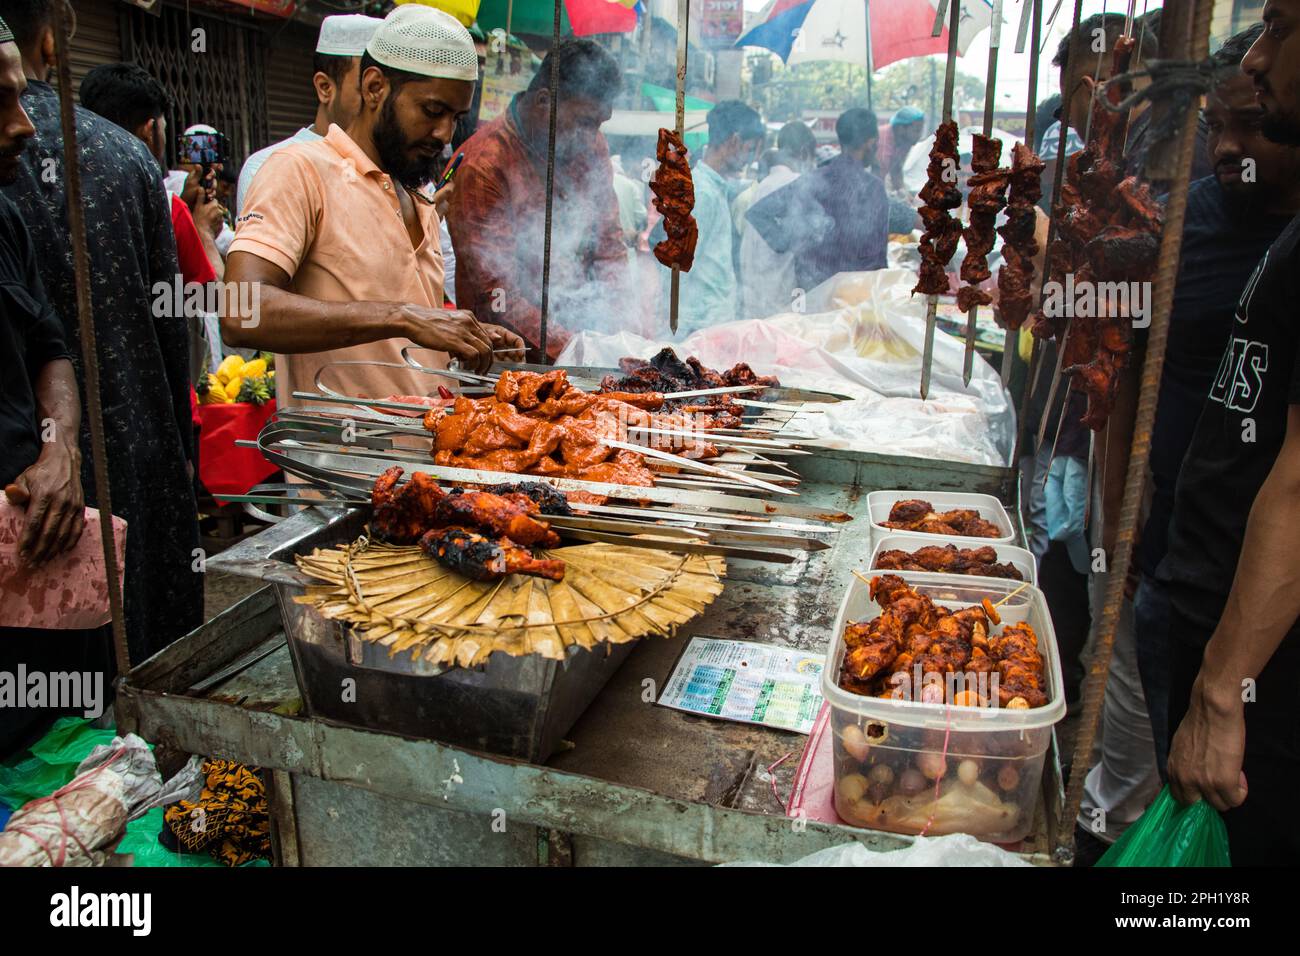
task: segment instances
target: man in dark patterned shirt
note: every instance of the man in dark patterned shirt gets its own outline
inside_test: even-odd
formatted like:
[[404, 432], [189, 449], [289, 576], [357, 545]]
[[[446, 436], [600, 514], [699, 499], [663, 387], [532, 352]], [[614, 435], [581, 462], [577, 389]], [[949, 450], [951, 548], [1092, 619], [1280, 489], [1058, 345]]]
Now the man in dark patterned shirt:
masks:
[[[186, 464], [192, 459], [186, 318], [179, 315], [155, 316], [153, 288], [159, 282], [171, 288], [179, 271], [168, 202], [156, 161], [141, 141], [109, 121], [78, 106], [76, 118], [107, 454], [113, 512], [128, 522], [125, 580], [126, 625], [132, 660], [141, 661], [202, 623], [203, 581], [198, 555], [197, 509]], [[53, 3], [62, 0], [6, 0], [3, 13], [17, 41], [29, 87], [21, 100], [37, 132], [23, 156], [16, 182], [3, 190], [18, 207], [30, 231], [50, 302], [62, 317], [84, 395], [72, 254], [67, 222], [67, 184], [58, 95], [48, 80], [54, 64]], [[82, 422], [83, 483], [89, 505], [95, 497], [88, 423]]]

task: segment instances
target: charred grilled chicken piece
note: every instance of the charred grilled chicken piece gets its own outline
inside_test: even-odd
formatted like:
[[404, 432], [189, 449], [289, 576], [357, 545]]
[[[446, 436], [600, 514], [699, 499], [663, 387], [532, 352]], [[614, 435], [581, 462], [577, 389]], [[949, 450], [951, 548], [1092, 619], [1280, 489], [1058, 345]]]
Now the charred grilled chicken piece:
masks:
[[478, 533], [462, 527], [433, 528], [419, 539], [419, 546], [437, 561], [452, 570], [474, 580], [494, 580], [512, 573], [518, 573], [558, 581], [564, 578], [564, 562], [556, 559], [537, 559], [526, 549], [520, 547], [508, 538], [492, 540]]
[[1022, 580], [1022, 574], [1012, 563], [998, 563], [996, 550], [990, 546], [975, 548], [958, 548], [953, 544], [941, 546], [924, 546], [915, 551], [891, 550], [882, 552], [877, 559], [876, 570], [926, 571], [995, 577]]
[[895, 503], [891, 508], [888, 520], [882, 522], [884, 527], [899, 530], [976, 537], [1000, 537], [1002, 533], [996, 525], [981, 518], [978, 512], [972, 509], [956, 509], [941, 513], [934, 513], [931, 503], [918, 499], [906, 499]]
[[444, 496], [437, 504], [432, 515], [433, 523], [440, 526], [462, 526], [476, 528], [498, 537], [506, 537], [521, 545], [551, 548], [560, 545], [559, 536], [544, 522], [533, 517], [540, 514], [538, 506], [527, 496], [512, 496], [514, 500], [486, 491], [465, 491], [459, 494]]
[[519, 494], [525, 495], [537, 505], [542, 515], [572, 516], [573, 512], [568, 500], [562, 492], [550, 485], [539, 482], [515, 482], [489, 486], [485, 489], [492, 493], [505, 496]]
[[1043, 659], [1038, 649], [1037, 637], [1031, 626], [1026, 623], [1006, 625], [1000, 634], [988, 639], [989, 653], [1000, 676], [999, 695], [1002, 706], [1009, 706], [1015, 698], [1022, 698], [1029, 707], [1038, 707], [1047, 704], [1046, 683]]
[[446, 494], [431, 476], [417, 471], [405, 485], [397, 484], [403, 473], [402, 467], [395, 466], [386, 470], [376, 481], [372, 488], [373, 513], [371, 523], [372, 532], [380, 539], [395, 544], [414, 544], [430, 525], [429, 517]]

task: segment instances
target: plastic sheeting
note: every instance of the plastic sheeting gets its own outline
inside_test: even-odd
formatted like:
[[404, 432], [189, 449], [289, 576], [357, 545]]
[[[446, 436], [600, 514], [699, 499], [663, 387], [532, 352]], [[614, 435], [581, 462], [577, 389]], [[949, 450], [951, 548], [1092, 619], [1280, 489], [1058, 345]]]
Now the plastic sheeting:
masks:
[[623, 357], [649, 358], [664, 346], [672, 346], [682, 358], [695, 355], [706, 365], [723, 370], [742, 360], [760, 374], [776, 374], [783, 385], [836, 392], [853, 398], [820, 414], [797, 416], [790, 429], [815, 435], [833, 445], [855, 450], [993, 465], [1009, 465], [1015, 430], [1015, 413], [997, 371], [977, 356], [969, 388], [962, 383], [963, 342], [936, 330], [930, 396], [924, 403], [919, 397], [920, 366], [924, 339], [925, 299], [909, 294], [916, 277], [907, 269], [841, 274], [806, 294], [804, 311], [717, 325], [694, 333], [679, 342], [655, 341], [627, 332], [608, 334], [587, 331], [574, 336], [556, 362], [561, 365], [612, 367]]
[[95, 746], [78, 766], [75, 778], [48, 796], [30, 801], [13, 814], [0, 837], [0, 866], [101, 866], [108, 863], [128, 824], [154, 808], [197, 794], [201, 785], [199, 757], [193, 757], [173, 779], [163, 782], [148, 744], [132, 733]]
[[[872, 851], [857, 842], [821, 850], [788, 865], [796, 867], [1024, 867], [1032, 864], [994, 845], [982, 842], [968, 834], [954, 834], [932, 838], [916, 837], [912, 845], [898, 850], [884, 852]], [[723, 866], [769, 866], [780, 865], [759, 862], [740, 862]]]

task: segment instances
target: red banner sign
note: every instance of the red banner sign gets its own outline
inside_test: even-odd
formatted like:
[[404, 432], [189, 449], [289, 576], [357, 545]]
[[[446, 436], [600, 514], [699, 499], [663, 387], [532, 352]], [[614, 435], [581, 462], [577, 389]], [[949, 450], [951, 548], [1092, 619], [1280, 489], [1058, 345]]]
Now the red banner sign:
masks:
[[702, 14], [700, 25], [700, 39], [705, 46], [716, 49], [732, 47], [743, 30], [744, 7], [743, 0], [701, 0]]

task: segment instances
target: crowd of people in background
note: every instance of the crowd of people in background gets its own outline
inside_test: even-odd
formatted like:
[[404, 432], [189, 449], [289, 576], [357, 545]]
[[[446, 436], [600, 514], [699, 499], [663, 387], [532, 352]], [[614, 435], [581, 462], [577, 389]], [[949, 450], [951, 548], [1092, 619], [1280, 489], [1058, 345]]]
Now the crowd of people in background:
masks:
[[[592, 40], [563, 39], [501, 116], [466, 130], [479, 68], [472, 37], [453, 17], [423, 5], [402, 5], [384, 20], [354, 15], [325, 18], [311, 77], [319, 106], [309, 126], [235, 164], [220, 152], [221, 132], [194, 116], [181, 135], [199, 151], [170, 152], [167, 89], [138, 65], [100, 65], [83, 79], [76, 115], [113, 511], [127, 520], [125, 613], [131, 658], [142, 661], [202, 622], [192, 381], [228, 348], [276, 352], [282, 401], [339, 361], [398, 362], [408, 346], [429, 351], [424, 366], [486, 369], [496, 356], [551, 360], [582, 330], [667, 333], [669, 277], [649, 253], [663, 231], [645, 185], [654, 167], [652, 140], [629, 141], [612, 154], [603, 132], [623, 78], [616, 60]], [[1224, 811], [1240, 862], [1267, 860], [1299, 765], [1293, 692], [1300, 674], [1293, 530], [1300, 489], [1300, 394], [1292, 288], [1300, 229], [1300, 73], [1290, 43], [1258, 26], [1222, 45], [1199, 136], [1152, 451], [1153, 495], [1108, 682], [1103, 747], [1092, 756], [1081, 827], [1108, 816], [1107, 842], [1139, 815], [1165, 778], [1183, 798], [1204, 795]], [[837, 274], [886, 268], [890, 237], [917, 227], [915, 169], [924, 169], [933, 119], [913, 105], [895, 110], [884, 125], [871, 109], [849, 107], [835, 121], [834, 156], [820, 159], [815, 131], [799, 120], [769, 125], [751, 105], [729, 99], [706, 113], [707, 145], [692, 150], [698, 243], [693, 268], [682, 274], [679, 334], [798, 309], [797, 299]], [[83, 503], [94, 505], [68, 207], [65, 161], [54, 70], [53, 0], [7, 3], [0, 33], [0, 340], [11, 359], [0, 385], [0, 479], [31, 499], [21, 553], [36, 564], [76, 544]], [[1127, 456], [1106, 454], [1105, 473], [1086, 478], [1090, 435], [1077, 425], [1082, 397], [1065, 390], [1054, 408], [1030, 407], [1029, 434], [1046, 418], [1051, 448], [1023, 460], [1028, 532], [1054, 616], [1073, 706], [1106, 580], [1090, 568], [1094, 548], [1112, 553]], [[1041, 107], [1032, 144], [1052, 167], [1083, 147], [1090, 96], [1109, 75], [1109, 59], [1090, 52], [1096, 30], [1114, 42], [1127, 18], [1118, 14], [1088, 19], [1055, 52], [1063, 96]], [[101, 635], [0, 633], [2, 661], [66, 670], [110, 669]], [[156, 306], [156, 284], [223, 281], [260, 288], [256, 317], [234, 296], [198, 330]], [[408, 381], [377, 367], [349, 370], [331, 385], [354, 394], [402, 394]], [[1128, 125], [1127, 172], [1141, 176], [1158, 131], [1142, 103]], [[1133, 407], [1118, 401], [1108, 440], [1112, 449], [1128, 449]], [[1158, 50], [1159, 16], [1139, 20], [1136, 67]], [[32, 730], [10, 709], [0, 714], [0, 755]], [[546, 204], [551, 109], [556, 109], [553, 206]], [[549, 231], [548, 336], [541, 342], [542, 280]], [[1260, 684], [1258, 701], [1244, 707], [1236, 685], [1243, 673]], [[1300, 21], [1300, 0], [1274, 0], [1274, 17]], [[1105, 521], [1060, 520], [1090, 509]], [[54, 440], [37, 434], [41, 422], [54, 422]], [[1259, 432], [1243, 443], [1244, 415]], [[553, 63], [559, 103], [550, 102]]]

